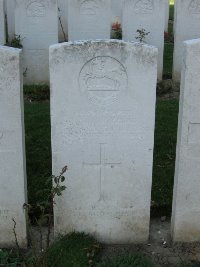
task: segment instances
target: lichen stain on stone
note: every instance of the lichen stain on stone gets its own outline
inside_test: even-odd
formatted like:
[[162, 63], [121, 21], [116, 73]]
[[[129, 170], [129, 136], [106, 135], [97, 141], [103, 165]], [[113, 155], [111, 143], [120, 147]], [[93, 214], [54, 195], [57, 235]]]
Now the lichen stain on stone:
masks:
[[10, 61], [14, 61], [16, 58], [16, 56], [12, 56], [10, 59]]

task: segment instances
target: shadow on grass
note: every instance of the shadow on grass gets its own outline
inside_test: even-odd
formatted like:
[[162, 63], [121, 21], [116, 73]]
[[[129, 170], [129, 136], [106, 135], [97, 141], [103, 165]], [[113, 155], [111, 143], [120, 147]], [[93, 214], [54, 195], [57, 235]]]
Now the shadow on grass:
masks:
[[154, 158], [153, 177], [152, 196], [152, 200], [159, 206], [169, 206], [171, 210], [174, 176], [175, 162], [176, 148], [177, 132], [178, 116], [179, 102], [177, 99], [167, 100], [158, 99], [156, 107], [156, 120], [155, 135]]
[[[24, 109], [25, 107], [25, 122], [26, 152], [27, 172], [28, 194], [29, 203], [34, 204], [40, 201], [45, 200], [45, 196], [41, 197], [44, 199], [38, 199], [37, 192], [45, 187], [46, 180], [51, 176], [51, 144], [50, 137], [51, 133], [50, 126], [50, 108], [49, 103], [34, 103], [30, 104], [26, 103]], [[51, 186], [49, 183], [49, 187]]]

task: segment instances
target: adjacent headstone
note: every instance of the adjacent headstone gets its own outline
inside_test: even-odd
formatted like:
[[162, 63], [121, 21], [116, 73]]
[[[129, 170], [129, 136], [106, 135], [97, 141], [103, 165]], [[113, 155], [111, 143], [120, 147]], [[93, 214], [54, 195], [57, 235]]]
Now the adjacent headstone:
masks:
[[155, 45], [158, 49], [159, 53], [158, 60], [158, 79], [162, 80], [163, 64], [164, 38], [165, 13], [166, 2], [162, 0], [125, 0], [123, 8], [123, 20], [122, 24], [123, 34], [123, 40], [128, 41], [138, 41], [137, 37], [139, 37], [139, 33], [136, 31], [144, 29], [146, 33], [150, 33], [142, 40], [148, 44]]
[[70, 41], [79, 40], [86, 40], [105, 39], [109, 39], [111, 34], [111, 4], [110, 0], [68, 0], [68, 36]]
[[68, 0], [58, 0], [58, 21], [59, 37], [59, 41], [63, 42], [66, 41], [67, 41], [68, 37]]
[[176, 0], [175, 3], [175, 22], [174, 29], [175, 27], [174, 44], [174, 49], [173, 70], [173, 78], [176, 82], [180, 80], [182, 64], [183, 44], [183, 42], [187, 40], [199, 38], [200, 36], [200, 1], [198, 0]]
[[200, 193], [199, 189], [200, 185], [199, 172], [200, 174], [200, 93], [199, 87], [200, 87], [199, 75], [200, 71], [200, 62], [199, 58], [200, 52], [200, 39], [184, 42], [183, 56], [184, 60], [181, 82], [181, 96], [179, 118], [178, 140], [177, 147], [177, 153], [175, 177], [172, 222], [172, 233], [174, 241], [187, 242], [200, 241]]
[[125, 0], [111, 0], [111, 4], [112, 16], [112, 23], [117, 22], [121, 23], [122, 21], [122, 17], [123, 1]]
[[20, 35], [23, 48], [23, 61], [25, 77], [25, 84], [42, 83], [49, 83], [49, 61], [48, 50], [49, 46], [53, 44], [58, 43], [58, 27], [57, 4], [57, 0], [16, 0], [15, 21], [16, 34]]
[[165, 12], [165, 32], [168, 32], [168, 28], [169, 18], [169, 10], [170, 0], [164, 0], [166, 1]]
[[23, 206], [26, 201], [26, 176], [25, 163], [24, 140], [23, 104], [23, 96], [21, 64], [21, 50], [0, 46], [0, 234], [0, 247], [7, 247], [15, 245], [15, 238], [13, 232], [15, 221], [16, 223], [16, 229], [17, 239], [20, 247], [26, 247], [27, 242], [26, 239], [26, 224], [25, 213], [23, 209]]
[[0, 0], [0, 45], [4, 45], [6, 43], [5, 28], [5, 11], [4, 0]]
[[75, 230], [92, 234], [101, 241], [112, 243], [121, 243], [142, 242], [148, 240], [151, 191], [155, 109], [157, 66], [157, 49], [147, 45], [110, 40], [100, 41], [65, 43], [50, 47], [51, 106], [53, 173], [58, 175], [63, 166], [68, 165], [69, 170], [67, 174], [67, 189], [61, 198], [56, 199], [55, 211], [55, 234], [67, 233]]
[[[68, 0], [58, 0], [58, 13], [59, 19], [58, 23], [59, 35], [59, 41], [61, 42], [66, 41], [67, 38], [68, 40]], [[122, 12], [123, 0], [111, 0], [111, 23], [117, 23], [115, 22], [121, 23], [122, 21]], [[14, 1], [12, 0], [6, 0], [9, 1]], [[62, 23], [62, 27], [61, 25]]]
[[7, 21], [8, 35], [8, 39], [10, 43], [11, 42], [15, 36], [15, 1], [13, 0], [6, 0], [6, 5]]

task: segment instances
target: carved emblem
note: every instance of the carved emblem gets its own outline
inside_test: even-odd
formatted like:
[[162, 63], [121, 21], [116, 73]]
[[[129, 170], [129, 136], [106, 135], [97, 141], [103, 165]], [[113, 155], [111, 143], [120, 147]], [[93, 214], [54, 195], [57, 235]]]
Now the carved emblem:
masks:
[[145, 14], [152, 13], [154, 8], [153, 4], [153, 0], [138, 0], [135, 5], [134, 8], [135, 12], [137, 13], [141, 13]]
[[85, 15], [96, 15], [99, 8], [99, 1], [97, 0], [84, 0], [80, 5], [80, 14]]
[[27, 7], [27, 16], [30, 17], [44, 17], [45, 15], [45, 5], [42, 3], [38, 1], [33, 1], [35, 2], [31, 2]]
[[189, 10], [192, 14], [200, 16], [200, 0], [192, 0], [189, 5]]
[[126, 89], [127, 85], [127, 75], [126, 71], [124, 67], [120, 62], [115, 59], [111, 57], [101, 56], [103, 57], [98, 57], [94, 58], [85, 64], [80, 72], [79, 81], [81, 91], [86, 92], [91, 100], [94, 102], [102, 104], [111, 101], [116, 98], [118, 94], [122, 91]]

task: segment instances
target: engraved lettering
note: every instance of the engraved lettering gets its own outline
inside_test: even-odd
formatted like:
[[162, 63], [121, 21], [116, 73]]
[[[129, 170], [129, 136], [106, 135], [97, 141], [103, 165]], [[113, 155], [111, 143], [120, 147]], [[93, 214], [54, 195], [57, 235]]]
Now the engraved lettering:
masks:
[[152, 13], [154, 8], [153, 4], [153, 0], [138, 0], [135, 5], [134, 9], [136, 13], [141, 13], [145, 14]]
[[0, 209], [0, 220], [7, 220], [9, 215], [9, 210], [5, 209]]

